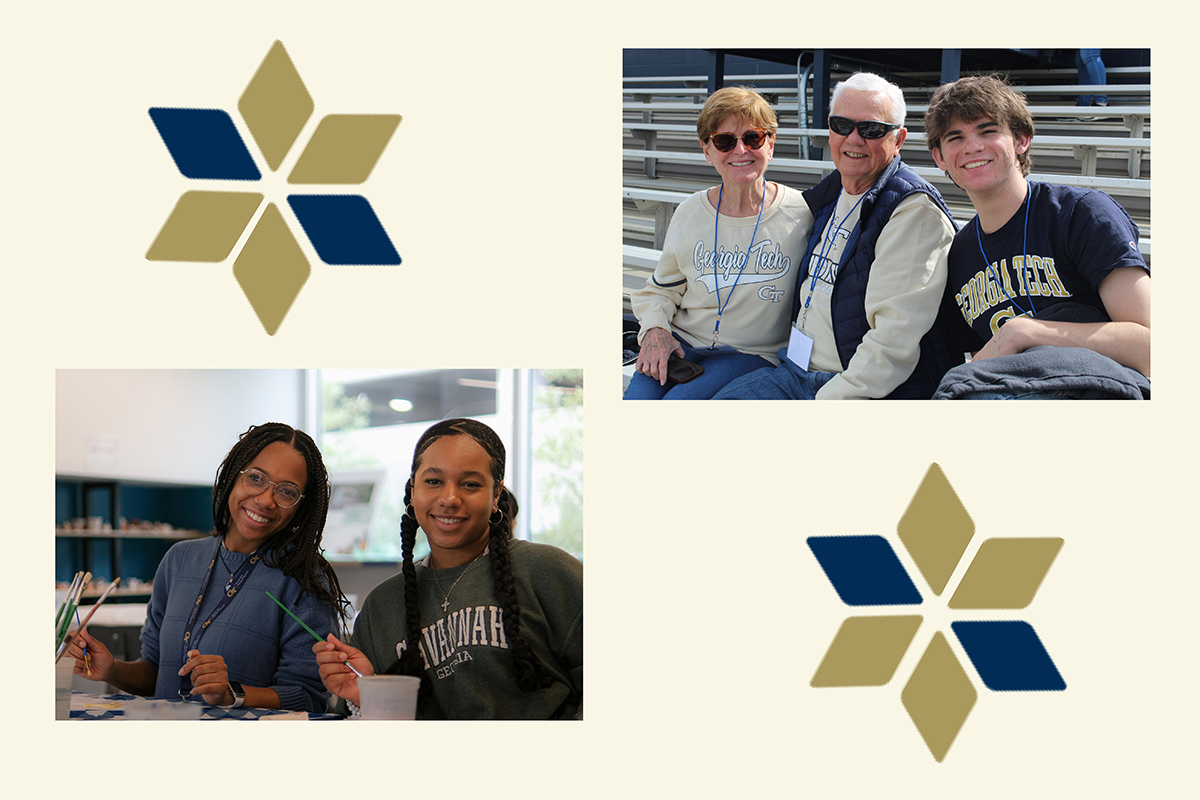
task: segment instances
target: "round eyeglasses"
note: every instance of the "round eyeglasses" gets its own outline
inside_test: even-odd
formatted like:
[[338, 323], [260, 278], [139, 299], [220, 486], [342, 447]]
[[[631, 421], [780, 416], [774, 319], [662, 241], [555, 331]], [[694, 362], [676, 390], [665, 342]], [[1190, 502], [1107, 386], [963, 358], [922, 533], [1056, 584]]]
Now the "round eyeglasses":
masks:
[[842, 116], [829, 116], [829, 128], [835, 133], [842, 136], [848, 136], [856, 127], [862, 138], [867, 140], [881, 138], [887, 133], [900, 127], [900, 125], [870, 120], [856, 122]]
[[712, 134], [709, 138], [714, 147], [721, 152], [728, 152], [734, 149], [738, 140], [742, 141], [748, 150], [757, 150], [764, 145], [771, 133], [762, 129], [752, 129], [739, 136], [728, 133], [720, 133]]
[[255, 468], [251, 468], [240, 472], [242, 479], [242, 487], [250, 496], [256, 496], [263, 493], [270, 486], [274, 486], [273, 493], [276, 504], [283, 508], [290, 508], [296, 505], [303, 496], [299, 487], [289, 482], [276, 483], [268, 479], [265, 473]]

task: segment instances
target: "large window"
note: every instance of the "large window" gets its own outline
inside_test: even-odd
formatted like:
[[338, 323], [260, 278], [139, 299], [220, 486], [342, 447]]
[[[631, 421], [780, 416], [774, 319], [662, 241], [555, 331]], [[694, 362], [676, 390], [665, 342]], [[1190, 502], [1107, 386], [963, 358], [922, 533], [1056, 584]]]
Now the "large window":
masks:
[[[310, 374], [311, 393], [320, 400], [319, 443], [335, 487], [324, 541], [327, 557], [335, 561], [398, 561], [401, 557], [399, 532], [404, 490], [417, 438], [435, 421], [451, 417], [474, 417], [495, 429], [507, 448], [506, 484], [520, 505], [514, 530], [516, 537], [553, 544], [583, 559], [583, 375], [581, 370], [468, 370], [319, 370]], [[418, 539], [416, 558], [421, 558], [428, 550], [422, 534]]]

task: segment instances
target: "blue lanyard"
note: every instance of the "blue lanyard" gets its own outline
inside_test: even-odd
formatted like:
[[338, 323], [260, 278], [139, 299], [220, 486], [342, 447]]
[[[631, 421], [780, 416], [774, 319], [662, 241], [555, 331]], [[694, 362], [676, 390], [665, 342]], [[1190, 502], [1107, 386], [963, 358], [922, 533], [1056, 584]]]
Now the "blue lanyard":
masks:
[[[825, 262], [830, 251], [845, 223], [854, 212], [865, 196], [865, 191], [842, 219], [840, 225], [836, 219], [836, 203], [832, 215], [828, 230], [832, 232], [827, 235], [822, 245], [821, 251], [818, 255], [817, 269], [813, 269], [810, 263], [811, 276], [809, 293], [805, 301], [799, 327], [803, 331], [808, 309], [821, 271], [821, 267]], [[839, 189], [839, 201], [843, 192]]]
[[[193, 605], [184, 633], [182, 643], [182, 661], [186, 663], [189, 650], [198, 648], [200, 638], [209, 626], [225, 609], [248, 579], [255, 566], [262, 560], [258, 550], [254, 551], [225, 585], [224, 594], [217, 606], [193, 637], [192, 632], [198, 617], [204, 596], [210, 584], [215, 565], [224, 539], [218, 538], [218, 543], [201, 586], [201, 591]], [[191, 682], [189, 676], [185, 675], [180, 678], [179, 696], [186, 698], [190, 696]]]
[[759, 214], [752, 235], [749, 247], [747, 249], [737, 276], [726, 297], [724, 304], [720, 301], [719, 286], [719, 279], [717, 273], [717, 240], [720, 212], [720, 206], [723, 195], [723, 182], [721, 186], [716, 211], [716, 220], [714, 224], [714, 247], [713, 251], [714, 279], [714, 290], [717, 295], [717, 317], [715, 322], [713, 339], [709, 349], [715, 348], [717, 343], [722, 312], [727, 305], [747, 263], [753, 251], [753, 246], [757, 231], [765, 205], [765, 200], [767, 184], [764, 179], [764, 191]]
[[1032, 187], [1027, 184], [1026, 210], [1024, 223], [1023, 244], [1023, 257], [1022, 270], [1026, 276], [1020, 281], [1026, 288], [1026, 296], [1029, 302], [1029, 310], [1027, 311], [1021, 307], [1007, 289], [984, 252], [981, 235], [981, 225], [977, 214], [975, 220], [978, 244], [986, 266], [995, 281], [1012, 305], [1024, 316], [1034, 317], [1036, 313], [1029, 287], [1027, 240], [1029, 210], [1032, 198]]

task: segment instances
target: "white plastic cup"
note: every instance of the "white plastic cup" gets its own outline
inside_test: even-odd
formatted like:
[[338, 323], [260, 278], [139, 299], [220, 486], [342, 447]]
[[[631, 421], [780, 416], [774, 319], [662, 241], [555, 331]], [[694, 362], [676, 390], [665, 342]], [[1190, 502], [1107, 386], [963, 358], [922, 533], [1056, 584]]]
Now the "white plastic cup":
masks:
[[371, 675], [357, 678], [360, 699], [359, 703], [361, 718], [365, 720], [414, 720], [416, 716], [417, 698], [421, 680], [413, 676], [387, 675]]
[[56, 696], [55, 719], [61, 720], [70, 719], [72, 685], [74, 676], [75, 659], [65, 654], [56, 664]]

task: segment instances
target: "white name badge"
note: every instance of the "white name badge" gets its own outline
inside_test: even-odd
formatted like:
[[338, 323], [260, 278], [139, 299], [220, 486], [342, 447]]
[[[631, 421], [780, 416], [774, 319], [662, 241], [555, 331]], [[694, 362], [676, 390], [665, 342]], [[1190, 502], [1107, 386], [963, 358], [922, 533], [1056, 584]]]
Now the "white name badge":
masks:
[[794, 325], [791, 330], [786, 356], [790, 361], [803, 370], [808, 370], [813, 344], [813, 340]]

